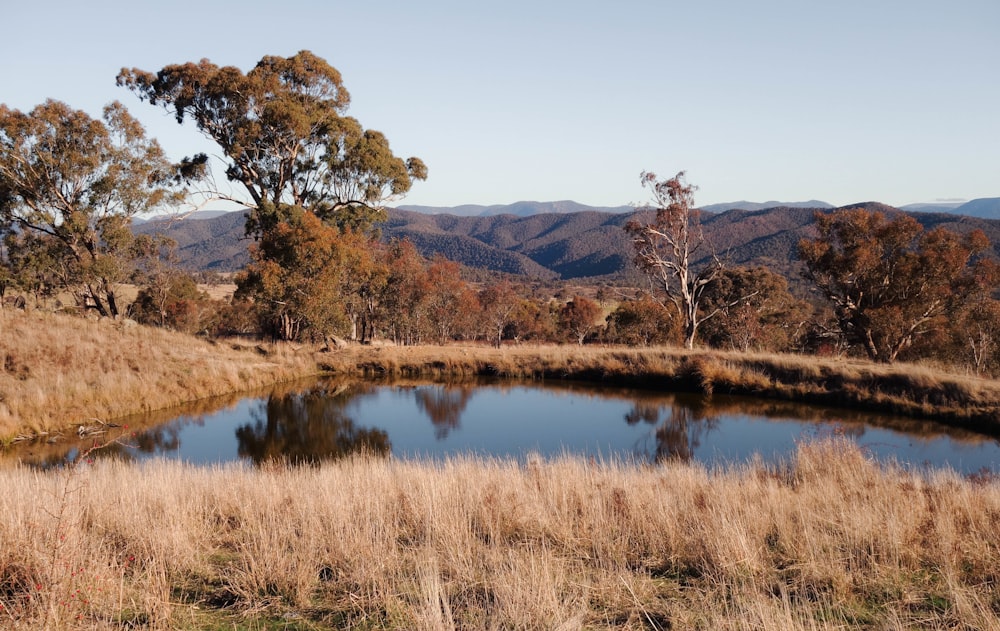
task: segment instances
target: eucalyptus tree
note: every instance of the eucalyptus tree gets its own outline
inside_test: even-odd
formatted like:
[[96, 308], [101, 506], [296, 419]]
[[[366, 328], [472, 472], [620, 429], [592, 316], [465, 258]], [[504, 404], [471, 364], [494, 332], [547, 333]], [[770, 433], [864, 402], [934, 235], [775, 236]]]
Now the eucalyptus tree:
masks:
[[576, 295], [560, 308], [558, 323], [564, 334], [576, 341], [579, 345], [583, 345], [588, 335], [598, 327], [598, 322], [602, 311], [598, 303], [584, 296]]
[[507, 279], [484, 287], [479, 294], [479, 301], [482, 307], [483, 323], [494, 346], [500, 349], [505, 329], [514, 322], [516, 313], [521, 305], [521, 300], [512, 284]]
[[705, 323], [702, 331], [704, 340], [710, 345], [719, 348], [726, 347], [745, 352], [752, 350], [783, 351], [791, 350], [805, 329], [812, 315], [809, 303], [794, 297], [790, 292], [786, 278], [764, 267], [724, 269], [707, 287], [703, 302], [706, 311], [720, 310], [720, 315]]
[[338, 70], [307, 50], [290, 57], [265, 56], [248, 73], [232, 66], [220, 67], [207, 60], [167, 66], [155, 73], [123, 67], [116, 80], [144, 100], [168, 110], [180, 124], [189, 118], [201, 132], [218, 145], [226, 161], [226, 178], [242, 187], [249, 199], [213, 192], [251, 207], [247, 231], [258, 235], [267, 222], [282, 220], [288, 208], [299, 207], [310, 211], [326, 223], [363, 230], [384, 217], [384, 202], [407, 193], [414, 179], [426, 179], [426, 166], [417, 158], [401, 159], [393, 154], [383, 133], [364, 129], [356, 119], [345, 115], [351, 101]]
[[6, 240], [11, 249], [19, 252], [20, 259], [40, 266], [44, 260], [52, 269], [35, 269], [36, 274], [58, 279], [61, 289], [71, 292], [80, 306], [94, 310], [102, 316], [119, 316], [118, 286], [130, 278], [136, 258], [143, 249], [129, 228], [134, 215], [179, 202], [184, 196], [183, 184], [200, 175], [199, 160], [171, 165], [159, 145], [146, 137], [144, 129], [118, 101], [104, 108], [103, 119], [96, 119], [61, 102], [49, 100], [26, 113], [0, 104], [0, 222], [13, 228]]
[[679, 320], [675, 312], [644, 293], [634, 299], [622, 301], [606, 318], [606, 338], [613, 343], [647, 346], [675, 342], [679, 336]]
[[[167, 66], [155, 73], [122, 68], [117, 81], [151, 104], [165, 108], [180, 124], [189, 119], [221, 149], [227, 179], [243, 190], [243, 195], [224, 192], [216, 185], [210, 196], [238, 202], [248, 207], [247, 234], [262, 242], [255, 253], [254, 268], [242, 278], [241, 294], [254, 299], [264, 313], [281, 314], [275, 324], [283, 337], [297, 336], [311, 325], [322, 335], [341, 330], [344, 317], [343, 285], [336, 290], [321, 285], [334, 271], [315, 274], [287, 266], [305, 265], [316, 257], [293, 255], [288, 247], [303, 247], [323, 231], [308, 218], [312, 216], [344, 235], [362, 233], [374, 236], [373, 225], [385, 218], [384, 203], [407, 193], [415, 179], [426, 179], [426, 166], [417, 158], [402, 159], [393, 154], [383, 133], [364, 129], [356, 119], [346, 115], [351, 99], [338, 71], [321, 58], [303, 50], [292, 57], [265, 56], [248, 73], [232, 66], [220, 67], [207, 60]], [[275, 283], [258, 282], [262, 279], [296, 279], [298, 300], [289, 300]], [[332, 254], [343, 250], [329, 241], [334, 235], [322, 234], [327, 265], [349, 260]], [[289, 239], [289, 243], [263, 241]]]
[[[630, 221], [625, 228], [632, 237], [635, 265], [648, 276], [657, 293], [666, 297], [664, 304], [671, 304], [678, 314], [683, 325], [685, 348], [692, 348], [700, 324], [721, 311], [715, 309], [706, 313], [701, 309], [705, 288], [718, 276], [723, 268], [721, 260], [711, 252], [700, 223], [700, 211], [694, 206], [694, 186], [686, 183], [684, 171], [666, 180], [658, 181], [655, 173], [645, 172], [641, 175], [642, 186], [652, 189], [654, 208], [640, 210], [656, 210], [652, 221], [643, 222], [638, 219]], [[709, 262], [698, 265], [697, 260], [707, 258]]]
[[849, 344], [860, 346], [873, 361], [892, 362], [905, 350], [921, 339], [946, 328], [971, 295], [977, 292], [989, 294], [997, 288], [999, 279], [995, 263], [984, 255], [990, 246], [983, 231], [973, 230], [964, 236], [940, 227], [927, 231], [911, 216], [900, 213], [890, 219], [884, 213], [863, 208], [848, 208], [815, 215], [817, 238], [800, 240], [798, 252], [805, 266], [804, 275], [833, 306], [841, 333]]

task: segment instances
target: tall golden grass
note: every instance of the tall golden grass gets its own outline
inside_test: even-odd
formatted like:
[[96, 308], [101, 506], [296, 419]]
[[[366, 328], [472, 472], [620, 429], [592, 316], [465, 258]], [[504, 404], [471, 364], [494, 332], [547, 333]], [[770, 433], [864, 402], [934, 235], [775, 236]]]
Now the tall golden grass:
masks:
[[72, 425], [105, 421], [132, 413], [154, 410], [201, 398], [251, 389], [318, 372], [311, 353], [297, 353], [288, 345], [217, 344], [161, 329], [105, 320], [92, 320], [36, 311], [0, 310], [0, 439], [9, 439], [20, 433], [35, 434], [62, 429]]
[[723, 471], [679, 464], [643, 468], [571, 458], [522, 462], [461, 458], [440, 462], [410, 462], [360, 457], [312, 468], [196, 468], [162, 460], [139, 466], [102, 461], [45, 473], [22, 468], [0, 472], [0, 628], [9, 629], [513, 629], [998, 629], [1000, 612], [1000, 481], [987, 475], [969, 480], [947, 471], [921, 473], [881, 466], [850, 444], [833, 440], [802, 445], [787, 464], [771, 468], [758, 463]]

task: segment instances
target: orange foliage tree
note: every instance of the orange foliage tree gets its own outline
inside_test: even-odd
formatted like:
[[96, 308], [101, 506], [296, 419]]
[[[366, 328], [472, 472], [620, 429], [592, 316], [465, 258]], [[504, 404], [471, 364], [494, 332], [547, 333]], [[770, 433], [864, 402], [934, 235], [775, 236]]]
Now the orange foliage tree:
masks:
[[251, 246], [251, 263], [237, 278], [236, 300], [252, 295], [275, 338], [294, 341], [305, 336], [311, 339], [324, 339], [329, 336], [345, 334], [350, 328], [343, 298], [344, 286], [351, 275], [351, 268], [344, 263], [349, 259], [351, 247], [350, 239], [344, 239], [337, 228], [324, 224], [314, 213], [292, 208], [287, 210], [287, 219], [265, 228], [259, 241]]
[[599, 321], [602, 311], [598, 303], [586, 297], [577, 295], [560, 309], [559, 318], [559, 326], [562, 331], [582, 345], [589, 334], [599, 327]]
[[858, 208], [816, 214], [817, 238], [799, 242], [799, 255], [805, 265], [805, 275], [832, 304], [841, 333], [849, 344], [859, 345], [873, 361], [892, 362], [916, 341], [947, 326], [949, 317], [957, 311], [970, 291], [992, 277], [995, 264], [980, 255], [990, 246], [987, 239], [979, 229], [963, 236], [942, 228], [927, 231], [911, 216], [901, 213], [890, 220], [883, 213]]

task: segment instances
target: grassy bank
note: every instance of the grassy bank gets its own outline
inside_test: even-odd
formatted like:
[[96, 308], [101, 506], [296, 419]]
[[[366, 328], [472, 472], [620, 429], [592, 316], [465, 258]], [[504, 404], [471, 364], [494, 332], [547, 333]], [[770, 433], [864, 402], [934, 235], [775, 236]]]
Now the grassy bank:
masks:
[[357, 458], [312, 468], [194, 468], [164, 461], [136, 467], [106, 462], [46, 474], [20, 467], [0, 474], [0, 627], [12, 629], [543, 629], [910, 629], [997, 629], [1000, 603], [1000, 485], [996, 479], [966, 479], [949, 472], [918, 474], [879, 466], [852, 445], [833, 441], [802, 446], [786, 466], [710, 471], [690, 464], [639, 468], [574, 459], [526, 464], [462, 459], [433, 464]]
[[91, 320], [35, 311], [7, 310], [0, 311], [0, 440], [67, 429], [75, 425], [106, 421], [132, 413], [159, 409], [202, 398], [246, 390], [318, 372], [312, 353], [298, 353], [288, 346], [245, 344], [214, 344], [189, 336], [160, 329], [101, 320]]
[[1000, 433], [1000, 382], [912, 365], [878, 365], [867, 362], [791, 355], [762, 355], [662, 348], [612, 348], [570, 345], [489, 347], [484, 345], [395, 347], [350, 345], [327, 353], [310, 346], [208, 341], [155, 328], [51, 314], [0, 310], [0, 441], [87, 425], [210, 397], [232, 395], [322, 372], [354, 378], [404, 378], [455, 379], [483, 376], [538, 380], [582, 380], [658, 390], [747, 395], [781, 401], [807, 402], [878, 411], [933, 420], [992, 434]]
[[815, 403], [924, 418], [994, 434], [1000, 432], [1000, 382], [909, 364], [884, 365], [861, 361], [793, 355], [740, 353], [705, 350], [687, 351], [675, 348], [610, 348], [571, 346], [477, 347], [352, 347], [319, 356], [320, 365], [328, 372], [365, 377], [409, 377], [460, 378], [481, 375], [523, 379], [571, 379], [662, 390], [744, 395], [780, 400]]

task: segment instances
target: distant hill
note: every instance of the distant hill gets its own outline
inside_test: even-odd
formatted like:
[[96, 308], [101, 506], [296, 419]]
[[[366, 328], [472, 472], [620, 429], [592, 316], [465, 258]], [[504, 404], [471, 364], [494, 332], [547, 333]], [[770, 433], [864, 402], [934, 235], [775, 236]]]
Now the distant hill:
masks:
[[[435, 215], [444, 214], [466, 217], [492, 216], [508, 214], [523, 217], [539, 214], [563, 214], [590, 211], [620, 214], [634, 212], [636, 208], [630, 205], [611, 207], [598, 207], [585, 205], [572, 201], [545, 202], [523, 201], [507, 205], [465, 205], [449, 207], [414, 205], [401, 205], [397, 209]], [[803, 202], [780, 202], [776, 201], [760, 202], [739, 201], [707, 205], [700, 209], [716, 213], [734, 209], [747, 210], [759, 210], [778, 207], [801, 208], [833, 208], [834, 206], [826, 202], [812, 200]]]
[[972, 217], [991, 219], [1000, 219], [1000, 197], [995, 198], [980, 198], [965, 202], [941, 202], [909, 204], [899, 208], [908, 212], [935, 213], [943, 212]]
[[[491, 251], [502, 251], [528, 259], [546, 270], [544, 276], [568, 278], [614, 274], [620, 271], [627, 261], [628, 240], [623, 227], [631, 215], [592, 211], [586, 211], [567, 214], [499, 215], [468, 217], [449, 215], [428, 215], [402, 210], [390, 211], [390, 220], [382, 226], [385, 237], [407, 237], [416, 244], [427, 243], [432, 235], [437, 235], [436, 251], [451, 259], [476, 268], [476, 261], [461, 256], [470, 238]], [[477, 254], [481, 258], [486, 256], [485, 251]]]
[[834, 206], [826, 202], [815, 200], [800, 202], [780, 202], [776, 201], [758, 202], [741, 201], [713, 204], [701, 207], [703, 211], [718, 213], [733, 210], [741, 210], [754, 211], [780, 207], [791, 208], [832, 209]]
[[933, 202], [931, 203], [917, 203], [900, 206], [899, 209], [909, 212], [952, 212], [965, 202]]
[[588, 211], [615, 213], [629, 213], [635, 211], [632, 206], [626, 205], [611, 207], [594, 207], [567, 200], [548, 202], [522, 201], [506, 205], [465, 205], [450, 207], [446, 207], [411, 205], [401, 205], [397, 209], [428, 214], [446, 214], [465, 217], [480, 216], [491, 216], [509, 214], [523, 217], [538, 214], [564, 214]]
[[142, 234], [162, 234], [171, 238], [177, 243], [177, 254], [181, 267], [192, 271], [203, 270], [222, 272], [229, 272], [241, 270], [249, 263], [248, 246], [250, 241], [245, 238], [245, 225], [246, 219], [244, 211], [236, 211], [205, 218], [191, 217], [185, 219], [167, 218], [154, 219], [133, 226], [134, 232]]
[[[427, 258], [437, 253], [470, 267], [523, 275], [539, 279], [620, 278], [630, 272], [631, 244], [623, 226], [638, 213], [585, 211], [558, 213], [461, 216], [390, 209], [382, 230], [385, 238], [408, 238]], [[799, 277], [795, 251], [800, 238], [814, 236], [814, 214], [831, 209], [784, 206], [755, 210], [730, 210], [702, 215], [705, 234], [719, 254], [735, 265], [764, 265], [796, 282]], [[248, 263], [243, 211], [210, 218], [147, 222], [136, 226], [136, 232], [161, 232], [177, 241], [180, 263], [189, 270], [237, 271]], [[966, 216], [953, 212], [913, 213], [926, 228], [942, 226], [960, 233], [982, 228], [1000, 256], [1000, 220]], [[865, 208], [890, 214], [904, 211], [876, 202], [864, 202], [843, 208]]]
[[1000, 197], [995, 198], [986, 198], [974, 199], [959, 206], [952, 211], [957, 214], [990, 219], [1000, 219]]

